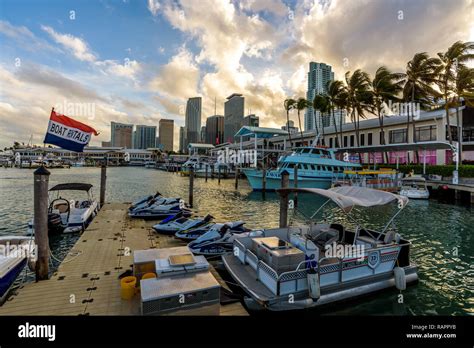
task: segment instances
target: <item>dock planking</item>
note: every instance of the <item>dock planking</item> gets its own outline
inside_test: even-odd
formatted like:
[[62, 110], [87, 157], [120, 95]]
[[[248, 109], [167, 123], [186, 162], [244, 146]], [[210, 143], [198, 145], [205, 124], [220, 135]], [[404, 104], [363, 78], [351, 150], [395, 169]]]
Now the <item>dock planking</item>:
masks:
[[[133, 260], [133, 251], [154, 248], [164, 248], [186, 245], [172, 236], [159, 235], [153, 232], [151, 228], [153, 222], [131, 219], [127, 215], [128, 204], [110, 203], [104, 206], [87, 230], [82, 234], [54, 274], [47, 280], [25, 284], [14, 293], [4, 305], [0, 307], [0, 315], [140, 315], [140, 297], [138, 292], [131, 300], [122, 300], [120, 294], [120, 282], [119, 275], [128, 270], [132, 270]], [[249, 315], [240, 302], [221, 306], [220, 315]], [[211, 265], [211, 271], [222, 286], [228, 289], [227, 285]]]

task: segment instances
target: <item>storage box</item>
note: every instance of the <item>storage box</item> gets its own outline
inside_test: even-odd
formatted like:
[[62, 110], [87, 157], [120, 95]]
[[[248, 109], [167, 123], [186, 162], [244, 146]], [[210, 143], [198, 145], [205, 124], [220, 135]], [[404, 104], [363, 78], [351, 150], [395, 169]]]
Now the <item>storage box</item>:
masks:
[[276, 237], [266, 237], [262, 238], [253, 238], [252, 250], [258, 258], [274, 269], [278, 273], [295, 270], [299, 263], [303, 261], [305, 257], [304, 252], [288, 243]]
[[191, 253], [187, 246], [182, 247], [178, 247], [157, 249], [137, 250], [133, 252], [134, 264], [133, 270], [134, 272], [134, 276], [137, 277], [137, 281], [140, 281], [141, 277], [146, 273], [152, 272], [156, 274], [155, 260], [162, 258], [167, 258], [171, 255]]
[[209, 264], [205, 257], [201, 255], [197, 256], [194, 256], [194, 263], [187, 265], [171, 265], [169, 259], [170, 258], [162, 258], [155, 260], [155, 264], [156, 274], [161, 277], [182, 274], [191, 272], [208, 271], [209, 269]]
[[142, 315], [219, 315], [220, 307], [220, 285], [210, 272], [196, 272], [185, 275], [147, 279], [141, 280], [141, 311]]

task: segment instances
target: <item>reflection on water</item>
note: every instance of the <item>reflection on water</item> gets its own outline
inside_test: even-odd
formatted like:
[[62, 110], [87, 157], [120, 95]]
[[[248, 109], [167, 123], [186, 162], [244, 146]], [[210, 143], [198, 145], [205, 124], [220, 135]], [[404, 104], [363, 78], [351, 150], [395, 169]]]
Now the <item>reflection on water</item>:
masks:
[[[325, 314], [427, 315], [432, 314], [447, 315], [474, 314], [473, 284], [474, 256], [472, 235], [474, 231], [474, 215], [470, 208], [438, 203], [434, 201], [411, 201], [395, 221], [397, 231], [413, 243], [412, 258], [419, 268], [420, 282], [404, 291], [404, 304], [397, 304], [398, 291], [394, 289], [345, 305], [332, 306], [324, 310]], [[268, 228], [278, 226], [279, 202], [276, 193], [266, 193], [264, 200], [260, 192], [252, 192], [245, 180], [239, 181], [239, 191], [234, 190], [234, 180], [222, 180], [220, 185], [214, 180], [194, 179], [194, 210], [201, 215], [211, 213], [217, 221], [244, 220], [250, 228]], [[139, 197], [157, 191], [167, 196], [181, 197], [186, 200], [188, 195], [188, 178], [173, 174], [150, 169], [129, 167], [125, 168], [107, 168], [107, 202], [129, 202]], [[24, 234], [27, 222], [32, 216], [33, 178], [32, 171], [25, 169], [2, 169], [0, 171], [0, 191], [3, 203], [0, 207], [0, 235]], [[94, 195], [99, 196], [100, 168], [53, 169], [49, 185], [66, 182], [86, 182], [94, 185]], [[376, 209], [359, 209], [350, 214], [366, 227], [380, 229], [395, 211], [394, 207], [380, 207]], [[298, 210], [309, 217], [325, 200], [314, 195], [300, 194], [298, 198]], [[55, 237], [51, 241], [52, 253], [62, 259], [78, 237], [73, 235]], [[317, 218], [350, 223], [346, 215], [329, 204]], [[293, 214], [289, 220], [304, 221], [303, 214]]]

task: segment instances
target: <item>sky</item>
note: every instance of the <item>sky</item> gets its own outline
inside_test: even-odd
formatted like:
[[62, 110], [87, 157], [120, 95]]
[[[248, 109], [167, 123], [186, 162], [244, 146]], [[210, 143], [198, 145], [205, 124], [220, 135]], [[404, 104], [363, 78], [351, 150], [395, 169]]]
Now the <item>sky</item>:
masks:
[[[9, 147], [16, 141], [37, 144], [42, 143], [52, 107], [95, 128], [101, 135], [92, 138], [91, 146], [110, 140], [110, 121], [158, 126], [159, 119], [173, 119], [175, 123], [174, 143], [177, 150], [179, 142], [179, 126], [184, 126], [186, 99], [200, 95], [203, 99], [202, 122], [213, 113], [216, 101], [217, 114], [223, 114], [225, 98], [233, 93], [244, 94], [246, 112], [258, 114], [261, 126], [280, 128], [285, 122], [284, 99], [288, 97], [305, 97], [307, 83], [306, 76], [310, 60], [332, 65], [337, 79], [342, 79], [345, 72], [361, 68], [372, 74], [382, 64], [395, 71], [403, 72], [408, 61], [418, 52], [427, 52], [432, 55], [444, 51], [455, 41], [474, 40], [474, 0], [231, 0], [85, 0], [81, 1], [41, 0], [0, 0], [0, 148]], [[296, 113], [290, 116], [296, 122]]]

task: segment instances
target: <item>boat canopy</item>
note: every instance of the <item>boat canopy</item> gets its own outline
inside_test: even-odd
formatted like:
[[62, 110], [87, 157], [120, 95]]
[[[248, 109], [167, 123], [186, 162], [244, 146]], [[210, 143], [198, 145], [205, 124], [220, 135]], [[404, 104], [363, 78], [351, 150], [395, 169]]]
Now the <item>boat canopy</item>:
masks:
[[408, 177], [402, 178], [402, 181], [405, 182], [426, 182], [426, 179], [424, 177], [414, 176], [410, 176]]
[[305, 192], [316, 194], [328, 198], [338, 205], [343, 211], [350, 212], [354, 206], [369, 207], [386, 205], [392, 202], [397, 201], [401, 203], [401, 209], [408, 203], [408, 198], [389, 192], [362, 187], [350, 186], [342, 186], [340, 187], [335, 187], [327, 190], [314, 188], [287, 188], [277, 189], [278, 193]]
[[56, 185], [50, 189], [48, 190], [51, 191], [72, 190], [85, 191], [89, 191], [93, 186], [92, 184], [80, 183], [62, 183], [64, 184], [60, 184]]

